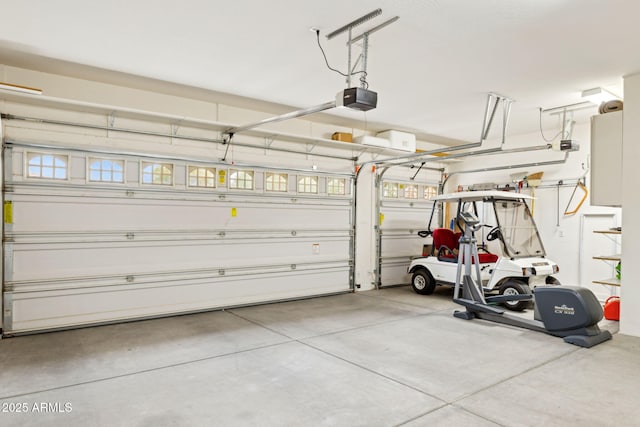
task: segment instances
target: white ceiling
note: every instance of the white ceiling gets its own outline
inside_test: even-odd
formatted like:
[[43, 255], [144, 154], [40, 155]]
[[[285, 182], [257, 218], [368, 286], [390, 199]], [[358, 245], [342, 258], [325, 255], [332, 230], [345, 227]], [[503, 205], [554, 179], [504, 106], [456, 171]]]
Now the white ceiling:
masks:
[[[378, 107], [366, 113], [341, 110], [331, 111], [375, 130], [390, 128], [414, 131], [435, 141], [454, 140], [476, 141], [479, 137], [486, 93], [493, 91], [515, 99], [509, 129], [510, 135], [538, 130], [538, 107], [548, 108], [582, 101], [579, 92], [599, 85], [621, 94], [622, 76], [640, 71], [640, 2], [636, 0], [342, 0], [305, 1], [297, 0], [187, 0], [177, 1], [145, 0], [112, 0], [105, 2], [79, 0], [1, 1], [0, 62], [16, 66], [26, 62], [43, 70], [51, 69], [57, 60], [192, 86], [287, 105], [294, 109], [310, 107], [329, 101], [345, 86], [344, 78], [327, 69], [310, 27], [318, 27], [331, 66], [345, 71], [347, 59], [346, 33], [329, 41], [323, 36], [380, 6], [382, 15], [354, 29], [354, 36], [396, 15], [400, 20], [370, 36], [368, 79], [370, 89], [378, 92]], [[547, 117], [545, 127], [557, 126], [556, 118]]]

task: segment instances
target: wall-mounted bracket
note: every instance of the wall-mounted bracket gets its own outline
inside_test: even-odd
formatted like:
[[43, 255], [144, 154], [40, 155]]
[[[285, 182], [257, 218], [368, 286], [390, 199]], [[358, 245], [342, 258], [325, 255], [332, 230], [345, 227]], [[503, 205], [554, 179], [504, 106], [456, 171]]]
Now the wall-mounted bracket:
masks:
[[109, 113], [108, 120], [108, 126], [112, 128], [113, 127], [115, 127], [116, 112], [114, 111], [113, 111]]
[[318, 142], [314, 142], [316, 143], [308, 144], [305, 150], [307, 154], [311, 154], [314, 149], [318, 146]]

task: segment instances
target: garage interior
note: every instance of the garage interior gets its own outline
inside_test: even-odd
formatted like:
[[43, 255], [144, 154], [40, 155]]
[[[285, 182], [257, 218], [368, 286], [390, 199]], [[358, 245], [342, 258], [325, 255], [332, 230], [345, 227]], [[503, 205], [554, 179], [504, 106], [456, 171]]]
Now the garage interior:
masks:
[[[631, 1], [491, 2], [336, 2], [184, 2], [159, 8], [152, 2], [114, 3], [99, 11], [85, 2], [69, 0], [54, 3], [26, 1], [3, 6], [5, 21], [0, 29], [0, 124], [3, 208], [0, 403], [2, 425], [561, 425], [632, 425], [638, 413], [635, 396], [640, 389], [640, 291], [631, 259], [640, 253], [640, 229], [633, 214], [640, 206], [634, 170], [640, 151], [640, 60], [635, 51], [640, 32], [635, 22], [640, 6]], [[434, 241], [417, 233], [426, 230], [432, 213], [439, 228], [456, 227], [455, 207], [432, 200], [443, 193], [490, 190], [531, 195], [528, 205], [548, 259], [557, 264], [560, 287], [588, 289], [603, 307], [619, 302], [619, 309], [598, 324], [614, 338], [588, 349], [547, 334], [477, 319], [466, 321], [452, 316], [459, 309], [450, 286], [437, 286], [430, 295], [417, 294], [409, 266]], [[615, 22], [615, 36], [603, 34], [607, 22]], [[532, 306], [514, 315], [534, 319]], [[484, 247], [489, 229], [475, 232]]]

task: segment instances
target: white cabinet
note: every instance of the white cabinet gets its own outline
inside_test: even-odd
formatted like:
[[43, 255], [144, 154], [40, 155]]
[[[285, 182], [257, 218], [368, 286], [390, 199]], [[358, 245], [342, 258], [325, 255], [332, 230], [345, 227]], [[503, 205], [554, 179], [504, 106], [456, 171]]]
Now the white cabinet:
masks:
[[598, 206], [622, 207], [622, 135], [623, 111], [615, 112], [592, 116], [591, 121], [591, 204]]

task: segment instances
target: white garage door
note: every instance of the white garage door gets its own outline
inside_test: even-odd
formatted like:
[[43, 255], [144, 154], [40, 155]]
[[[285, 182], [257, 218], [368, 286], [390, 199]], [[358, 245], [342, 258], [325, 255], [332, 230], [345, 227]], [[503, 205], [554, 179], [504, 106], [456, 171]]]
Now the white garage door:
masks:
[[143, 154], [108, 153], [59, 147], [47, 147], [34, 142], [5, 141], [4, 248], [4, 334], [9, 334], [166, 315], [341, 292], [351, 290], [353, 240], [351, 175], [297, 172], [290, 170], [208, 163]]
[[423, 245], [431, 240], [422, 238], [417, 235], [418, 230], [426, 230], [429, 218], [434, 204], [429, 199], [437, 194], [437, 182], [415, 182], [385, 180], [382, 184], [379, 200], [380, 224], [378, 237], [379, 271], [379, 286], [386, 286], [410, 283], [410, 277], [407, 273], [407, 268], [412, 258], [418, 256], [422, 253]]

